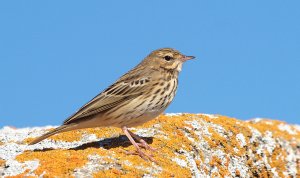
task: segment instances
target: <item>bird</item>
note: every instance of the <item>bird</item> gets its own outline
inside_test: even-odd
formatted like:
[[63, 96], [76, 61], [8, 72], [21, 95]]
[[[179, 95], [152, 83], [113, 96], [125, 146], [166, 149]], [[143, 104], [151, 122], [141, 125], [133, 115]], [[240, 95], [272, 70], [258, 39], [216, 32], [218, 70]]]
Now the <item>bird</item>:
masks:
[[147, 144], [147, 142], [129, 130], [128, 128], [140, 125], [155, 118], [165, 111], [165, 110], [170, 104], [175, 96], [178, 85], [178, 77], [184, 63], [189, 60], [196, 58], [193, 56], [188, 56], [181, 54], [178, 50], [171, 48], [161, 48], [153, 51], [147, 56], [135, 67], [123, 75], [118, 80], [88, 102], [84, 105], [76, 112], [64, 121], [62, 125], [48, 132], [32, 141], [29, 145], [35, 144], [53, 135], [64, 132], [87, 128], [104, 127], [116, 127], [121, 128], [124, 133], [135, 148], [135, 151], [130, 154], [135, 154], [146, 160], [155, 161], [152, 154], [148, 154], [140, 149], [143, 148], [146, 150], [155, 151], [156, 149]]

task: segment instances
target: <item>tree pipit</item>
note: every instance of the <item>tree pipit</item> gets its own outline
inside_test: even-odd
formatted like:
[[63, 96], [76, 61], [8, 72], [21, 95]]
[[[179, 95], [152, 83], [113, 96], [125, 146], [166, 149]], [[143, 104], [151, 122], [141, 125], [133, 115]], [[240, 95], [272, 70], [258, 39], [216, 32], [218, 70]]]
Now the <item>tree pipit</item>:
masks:
[[100, 127], [107, 127], [112, 126], [121, 128], [130, 141], [136, 149], [135, 153], [144, 159], [148, 159], [154, 161], [152, 155], [143, 152], [140, 147], [142, 147], [147, 150], [154, 151], [155, 149], [150, 146], [140, 137], [128, 130], [128, 127], [132, 127], [140, 125], [148, 121], [153, 119], [163, 112], [169, 105], [175, 96], [178, 84], [178, 75], [182, 68], [182, 64], [186, 61], [195, 58], [192, 56], [185, 56], [175, 49], [169, 48], [163, 48], [151, 52], [141, 63], [118, 79], [115, 83], [110, 86], [82, 107], [75, 113], [65, 120], [62, 125], [57, 128], [52, 130], [31, 142], [30, 144], [35, 144], [55, 134], [68, 131], [87, 128]]

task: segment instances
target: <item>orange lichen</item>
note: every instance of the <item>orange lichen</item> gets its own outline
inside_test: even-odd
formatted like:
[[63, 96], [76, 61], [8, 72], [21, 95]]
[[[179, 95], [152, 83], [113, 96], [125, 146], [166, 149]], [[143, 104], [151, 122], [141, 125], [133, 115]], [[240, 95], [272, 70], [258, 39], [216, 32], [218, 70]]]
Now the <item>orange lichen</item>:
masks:
[[[277, 127], [284, 122], [274, 121], [269, 121], [249, 122], [245, 123], [236, 119], [223, 116], [216, 116], [212, 118], [206, 115], [185, 114], [178, 116], [171, 116], [161, 115], [156, 119], [146, 123], [136, 129], [151, 128], [158, 124], [160, 132], [158, 136], [154, 136], [146, 139], [153, 148], [159, 148], [157, 152], [152, 153], [161, 170], [153, 175], [157, 177], [192, 177], [191, 170], [187, 167], [181, 166], [174, 162], [171, 158], [177, 158], [188, 162], [186, 156], [181, 153], [182, 148], [187, 153], [195, 151], [194, 147], [196, 142], [204, 141], [209, 144], [210, 149], [218, 149], [227, 155], [224, 160], [215, 155], [209, 157], [210, 161], [208, 165], [204, 167], [204, 160], [209, 156], [198, 150], [199, 157], [195, 160], [197, 167], [207, 173], [209, 173], [209, 167], [218, 167], [219, 173], [213, 173], [210, 177], [219, 177], [230, 176], [228, 169], [230, 159], [229, 154], [241, 158], [246, 158], [249, 150], [256, 150], [256, 143], [250, 143], [250, 139], [252, 135], [251, 127], [256, 129], [264, 135], [267, 130], [272, 130], [273, 136], [290, 140], [300, 138], [300, 132], [292, 136], [286, 132], [283, 132]], [[73, 149], [66, 150], [60, 149], [53, 150], [27, 151], [17, 156], [16, 159], [20, 162], [31, 160], [39, 160], [40, 166], [33, 172], [37, 175], [43, 175], [46, 177], [71, 177], [76, 168], [81, 168], [87, 164], [89, 155], [97, 155], [101, 158], [98, 164], [107, 163], [117, 165], [116, 167], [112, 167], [93, 173], [93, 177], [141, 177], [147, 174], [153, 174], [149, 169], [153, 167], [152, 162], [146, 161], [135, 155], [126, 155], [124, 150], [131, 151], [135, 150], [128, 140], [120, 139], [121, 129], [115, 128], [96, 128], [94, 129], [86, 129], [58, 134], [49, 138], [53, 140], [70, 142], [81, 140], [85, 134], [94, 134], [100, 140], [107, 139], [109, 145], [105, 145], [100, 147], [98, 142], [88, 143]], [[265, 149], [265, 154], [271, 167], [276, 167], [279, 176], [283, 176], [285, 169], [285, 159], [288, 153], [283, 149], [277, 146], [270, 155]], [[259, 173], [261, 177], [272, 175], [267, 170], [253, 166], [255, 162], [263, 159], [262, 155], [253, 152], [254, 156], [247, 159], [246, 163], [249, 167], [250, 171]], [[210, 135], [197, 135], [193, 126], [185, 121], [202, 120], [206, 125]], [[244, 136], [246, 145], [244, 147], [237, 139], [237, 134], [241, 134]], [[216, 126], [221, 127], [225, 133], [220, 133]], [[28, 138], [23, 141], [26, 143], [30, 142], [34, 138]], [[240, 171], [236, 170], [235, 175], [240, 176]], [[144, 152], [150, 154], [149, 150]], [[27, 175], [23, 173], [22, 176]]]
[[226, 161], [224, 165], [226, 167], [230, 166], [229, 165], [230, 160], [229, 156], [226, 156]]
[[223, 165], [222, 162], [222, 161], [219, 157], [215, 156], [212, 156], [212, 157], [209, 163], [211, 167], [217, 167], [219, 171], [219, 175], [222, 177], [224, 177], [230, 174], [229, 170], [228, 172], [228, 167]]
[[239, 177], [241, 176], [240, 172], [241, 171], [237, 170], [236, 169], [235, 174], [238, 178]]
[[21, 142], [24, 144], [28, 144], [34, 140], [35, 138], [30, 137], [25, 139]]
[[222, 164], [222, 160], [216, 156], [213, 156], [211, 160], [210, 159], [210, 163], [209, 163], [211, 167], [216, 166]]
[[295, 139], [295, 138], [299, 140], [300, 138], [300, 133], [298, 132], [294, 135], [289, 134], [287, 131], [279, 129], [279, 125], [284, 124], [282, 125], [286, 124], [285, 122], [274, 120], [261, 120], [257, 122], [249, 122], [249, 125], [261, 132], [264, 133], [267, 131], [272, 131], [272, 135], [277, 138], [282, 138], [289, 141], [290, 140]]
[[3, 167], [4, 166], [6, 161], [1, 159], [0, 160], [0, 167]]
[[200, 160], [196, 159], [195, 162], [198, 168], [200, 168], [201, 162]]
[[[113, 177], [117, 175], [136, 176], [145, 174], [145, 172], [135, 169], [136, 166], [143, 166], [147, 167], [151, 166], [151, 162], [144, 161], [139, 157], [135, 155], [126, 155], [124, 154], [124, 148], [120, 147], [113, 147], [108, 150], [92, 147], [94, 148], [63, 150], [49, 150], [43, 151], [25, 152], [17, 157], [16, 159], [21, 162], [28, 160], [38, 159], [40, 162], [40, 166], [35, 172], [36, 175], [40, 175], [45, 171], [45, 176], [55, 176], [64, 175], [71, 176], [75, 168], [79, 168], [85, 165], [88, 161], [87, 157], [92, 154], [107, 155], [110, 153], [114, 153], [116, 157], [129, 161], [132, 165], [128, 166], [120, 163], [122, 165], [121, 170], [111, 169], [100, 171], [94, 174], [96, 176], [104, 175]], [[158, 162], [160, 166], [164, 167], [162, 174], [171, 176], [176, 175], [181, 175], [185, 177], [191, 176], [189, 169], [181, 167], [169, 159], [165, 159], [166, 156], [175, 156], [174, 151], [180, 149], [184, 144], [187, 149], [191, 145], [190, 141], [186, 138], [180, 130], [174, 130], [174, 125], [181, 129], [185, 125], [182, 118], [174, 124], [170, 124], [171, 121], [166, 120], [171, 119], [161, 115], [158, 120], [165, 131], [168, 131], [170, 140], [169, 141], [157, 139], [154, 138], [151, 146], [159, 148], [159, 152], [153, 153], [157, 162]], [[120, 129], [110, 128], [102, 128], [100, 129], [86, 129], [78, 131], [62, 133], [51, 137], [50, 139], [55, 140], [72, 141], [77, 140], [83, 136], [81, 135], [87, 133], [97, 135], [97, 137], [108, 137], [112, 135], [120, 135]], [[131, 145], [125, 149], [126, 150], [134, 151], [136, 149]], [[146, 124], [150, 126], [151, 122]]]
[[19, 161], [20, 162], [25, 162], [23, 161], [38, 159], [40, 163], [40, 165], [36, 171], [35, 169], [35, 174], [39, 175], [43, 174], [44, 171], [46, 176], [48, 176], [71, 175], [73, 170], [78, 167], [84, 166], [87, 161], [87, 155], [82, 153], [84, 153], [84, 151], [67, 150], [50, 150], [48, 151], [39, 151], [31, 152], [27, 151], [20, 155], [15, 159]]
[[268, 156], [269, 160], [269, 163], [271, 167], [275, 167], [277, 172], [280, 174], [277, 174], [281, 177], [284, 177], [283, 172], [286, 171], [285, 164], [285, 159], [287, 156], [287, 155], [286, 151], [281, 148], [277, 146], [274, 150], [272, 154]]

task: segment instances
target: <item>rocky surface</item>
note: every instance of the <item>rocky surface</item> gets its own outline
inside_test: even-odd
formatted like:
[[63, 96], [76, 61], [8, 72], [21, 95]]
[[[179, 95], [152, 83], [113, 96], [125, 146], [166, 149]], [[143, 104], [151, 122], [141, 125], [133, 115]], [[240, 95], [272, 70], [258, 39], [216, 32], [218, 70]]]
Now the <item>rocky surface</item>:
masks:
[[130, 151], [135, 149], [118, 128], [106, 128], [88, 129], [64, 133], [53, 136], [35, 145], [28, 146], [29, 142], [52, 128], [51, 126], [18, 129], [9, 127], [5, 127], [0, 130], [0, 176], [6, 177], [10, 176], [23, 177], [31, 176], [50, 177], [119, 177], [123, 176], [140, 177], [239, 177], [300, 177], [300, 126], [290, 125], [280, 121], [261, 119], [256, 119], [245, 121], [218, 115], [192, 114], [166, 114], [137, 128], [132, 128], [132, 131], [143, 137], [152, 146], [159, 149], [153, 154], [157, 163], [146, 161], [135, 155], [126, 155], [125, 150]]

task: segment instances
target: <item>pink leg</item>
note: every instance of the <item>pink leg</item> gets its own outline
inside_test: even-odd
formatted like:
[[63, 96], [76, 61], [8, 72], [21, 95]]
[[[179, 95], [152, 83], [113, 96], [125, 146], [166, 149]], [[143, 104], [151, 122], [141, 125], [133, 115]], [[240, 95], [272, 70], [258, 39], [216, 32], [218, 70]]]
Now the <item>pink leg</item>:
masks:
[[128, 129], [129, 134], [140, 143], [137, 143], [138, 145], [148, 150], [153, 151], [153, 152], [157, 150], [157, 148], [154, 148], [147, 144], [147, 142], [145, 141], [140, 137], [129, 130]]
[[146, 160], [148, 159], [154, 162], [155, 162], [155, 161], [152, 156], [145, 153], [141, 151], [140, 147], [139, 146], [134, 140], [131, 135], [129, 129], [128, 131], [127, 127], [123, 126], [125, 127], [122, 127], [122, 129], [125, 134], [136, 149], [136, 152], [134, 153], [128, 153], [131, 154], [136, 154], [140, 156], [142, 158]]

